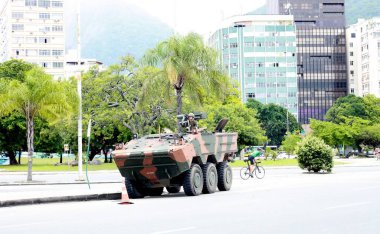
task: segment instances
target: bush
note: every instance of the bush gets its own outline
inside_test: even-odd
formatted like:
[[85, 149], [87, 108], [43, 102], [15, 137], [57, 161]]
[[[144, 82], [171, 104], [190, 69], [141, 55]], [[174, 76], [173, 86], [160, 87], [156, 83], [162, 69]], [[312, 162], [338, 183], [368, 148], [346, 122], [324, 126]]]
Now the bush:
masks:
[[316, 137], [312, 136], [308, 136], [300, 142], [298, 144], [296, 148], [295, 152], [298, 157], [298, 163], [301, 169], [306, 169], [310, 172], [311, 171], [318, 172], [322, 170], [330, 172], [333, 166], [333, 151], [331, 147], [324, 143], [324, 141]]

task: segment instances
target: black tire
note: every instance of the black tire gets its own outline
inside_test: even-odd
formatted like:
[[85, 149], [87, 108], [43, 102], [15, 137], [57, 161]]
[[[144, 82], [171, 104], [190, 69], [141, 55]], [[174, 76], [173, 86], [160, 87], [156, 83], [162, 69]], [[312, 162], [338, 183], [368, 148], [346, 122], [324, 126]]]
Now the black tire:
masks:
[[163, 192], [164, 187], [163, 189], [163, 187], [158, 187], [160, 188], [146, 188], [147, 195], [152, 196], [161, 196]]
[[203, 188], [202, 192], [205, 194], [210, 194], [215, 192], [218, 182], [218, 177], [217, 170], [215, 164], [209, 162], [204, 165], [202, 169], [203, 173]]
[[203, 185], [203, 175], [202, 170], [200, 166], [196, 164], [192, 164], [190, 169], [186, 172], [183, 183], [183, 188], [186, 195], [191, 196], [196, 196], [202, 193]]
[[265, 176], [265, 169], [261, 166], [257, 166], [255, 169], [255, 174], [256, 178], [261, 179]]
[[241, 167], [240, 173], [240, 177], [244, 180], [250, 179], [249, 178], [250, 176], [249, 167], [243, 167], [242, 169]]
[[125, 184], [129, 197], [133, 199], [142, 198], [144, 198], [146, 194], [145, 193], [143, 190], [143, 189], [138, 188], [130, 181], [126, 179], [125, 180]]
[[230, 167], [226, 161], [219, 163], [217, 167], [218, 175], [218, 189], [221, 191], [229, 191], [232, 185], [232, 176], [233, 176], [231, 167]]
[[166, 187], [166, 190], [170, 193], [176, 193], [180, 192], [181, 186], [176, 185], [174, 186], [170, 186]]

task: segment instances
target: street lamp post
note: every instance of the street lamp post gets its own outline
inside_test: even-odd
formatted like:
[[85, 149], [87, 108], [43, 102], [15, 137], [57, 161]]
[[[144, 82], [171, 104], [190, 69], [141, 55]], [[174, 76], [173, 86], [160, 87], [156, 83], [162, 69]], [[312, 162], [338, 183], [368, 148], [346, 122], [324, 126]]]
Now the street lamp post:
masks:
[[78, 177], [77, 181], [82, 181], [84, 180], [83, 176], [82, 163], [82, 90], [81, 75], [81, 71], [80, 67], [81, 63], [81, 56], [80, 35], [80, 0], [78, 0], [77, 5], [77, 50], [78, 68], [76, 77], [77, 79], [77, 88], [79, 100], [78, 122]]

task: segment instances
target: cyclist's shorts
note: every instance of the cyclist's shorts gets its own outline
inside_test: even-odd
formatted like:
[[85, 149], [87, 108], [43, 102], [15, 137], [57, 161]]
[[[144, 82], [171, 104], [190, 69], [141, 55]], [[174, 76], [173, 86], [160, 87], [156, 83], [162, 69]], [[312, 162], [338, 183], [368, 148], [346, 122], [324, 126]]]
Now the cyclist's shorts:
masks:
[[249, 155], [248, 160], [252, 163], [250, 164], [254, 164], [255, 158], [256, 157], [250, 156]]

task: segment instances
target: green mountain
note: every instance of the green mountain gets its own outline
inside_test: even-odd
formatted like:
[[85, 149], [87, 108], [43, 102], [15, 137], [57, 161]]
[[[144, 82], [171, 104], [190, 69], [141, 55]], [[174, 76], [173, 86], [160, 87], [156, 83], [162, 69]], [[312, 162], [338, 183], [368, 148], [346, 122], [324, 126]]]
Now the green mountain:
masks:
[[[356, 23], [358, 18], [363, 18], [368, 19], [376, 16], [380, 16], [380, 1], [378, 0], [346, 0], [345, 3], [346, 20], [346, 24], [349, 25]], [[266, 12], [266, 7], [264, 4], [264, 6], [257, 9], [247, 14], [265, 14]]]
[[[140, 59], [147, 49], [154, 47], [160, 41], [164, 40], [172, 34], [172, 29], [168, 26], [136, 6], [127, 3], [123, 0], [111, 0], [107, 1], [101, 0], [81, 0], [81, 50], [83, 58], [95, 58], [103, 62], [108, 65], [118, 62], [119, 58], [128, 54]], [[67, 1], [65, 8], [66, 36], [66, 49], [76, 49], [76, 2]]]

